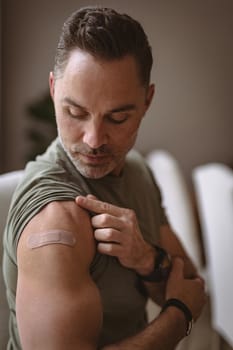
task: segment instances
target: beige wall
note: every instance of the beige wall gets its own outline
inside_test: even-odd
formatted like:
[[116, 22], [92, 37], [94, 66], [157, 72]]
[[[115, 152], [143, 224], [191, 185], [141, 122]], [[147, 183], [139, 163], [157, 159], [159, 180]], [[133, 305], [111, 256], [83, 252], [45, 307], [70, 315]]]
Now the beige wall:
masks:
[[[233, 0], [147, 0], [143, 1], [123, 0], [102, 0], [95, 3], [114, 7], [123, 12], [127, 12], [139, 20], [147, 32], [152, 45], [155, 58], [155, 64], [151, 78], [156, 82], [156, 97], [148, 114], [143, 123], [136, 146], [141, 152], [146, 153], [155, 148], [167, 149], [175, 155], [181, 163], [188, 177], [192, 168], [201, 163], [212, 161], [221, 161], [233, 165], [233, 51]], [[55, 48], [62, 23], [69, 13], [78, 7], [90, 4], [90, 2], [77, 0], [39, 0], [3, 0], [3, 114], [5, 122], [4, 170], [10, 170], [22, 167], [24, 163], [24, 155], [28, 145], [25, 139], [26, 115], [25, 106], [46, 90], [49, 71], [52, 67]]]

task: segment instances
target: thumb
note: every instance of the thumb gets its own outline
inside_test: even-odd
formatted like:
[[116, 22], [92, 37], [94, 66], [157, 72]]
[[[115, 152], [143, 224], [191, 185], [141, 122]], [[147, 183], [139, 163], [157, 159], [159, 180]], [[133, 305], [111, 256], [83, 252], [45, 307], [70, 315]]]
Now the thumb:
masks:
[[177, 257], [173, 259], [172, 264], [172, 269], [170, 273], [170, 277], [175, 279], [178, 280], [183, 279], [184, 277], [184, 263], [182, 259], [178, 257]]

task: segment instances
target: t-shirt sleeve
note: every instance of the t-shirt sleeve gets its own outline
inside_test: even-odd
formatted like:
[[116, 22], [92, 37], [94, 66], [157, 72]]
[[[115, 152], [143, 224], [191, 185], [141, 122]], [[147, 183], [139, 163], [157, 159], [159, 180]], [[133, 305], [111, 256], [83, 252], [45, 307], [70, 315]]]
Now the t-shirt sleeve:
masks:
[[58, 180], [39, 179], [38, 183], [32, 184], [28, 187], [22, 184], [19, 188], [19, 190], [14, 193], [11, 204], [8, 216], [5, 233], [6, 246], [12, 246], [14, 250], [14, 254], [13, 259], [16, 260], [17, 245], [21, 234], [27, 224], [44, 206], [53, 201], [61, 201], [74, 200], [76, 196], [83, 194], [82, 190], [77, 186], [71, 183], [64, 183]]
[[158, 203], [159, 217], [160, 221], [160, 225], [165, 225], [169, 224], [168, 219], [166, 213], [166, 211], [163, 205], [162, 195], [160, 189], [152, 172], [152, 171], [149, 166], [147, 167], [153, 182], [155, 188], [156, 194], [157, 192]]

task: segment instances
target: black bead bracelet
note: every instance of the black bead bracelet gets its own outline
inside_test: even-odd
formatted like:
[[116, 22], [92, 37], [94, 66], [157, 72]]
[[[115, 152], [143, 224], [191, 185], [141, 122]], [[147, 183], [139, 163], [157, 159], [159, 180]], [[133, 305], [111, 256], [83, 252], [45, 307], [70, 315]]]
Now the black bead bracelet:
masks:
[[168, 299], [165, 303], [162, 308], [161, 313], [165, 311], [168, 307], [172, 306], [176, 307], [182, 311], [184, 313], [187, 324], [186, 335], [187, 336], [191, 333], [193, 322], [193, 317], [191, 312], [187, 306], [181, 301], [177, 299], [173, 298], [172, 299]]

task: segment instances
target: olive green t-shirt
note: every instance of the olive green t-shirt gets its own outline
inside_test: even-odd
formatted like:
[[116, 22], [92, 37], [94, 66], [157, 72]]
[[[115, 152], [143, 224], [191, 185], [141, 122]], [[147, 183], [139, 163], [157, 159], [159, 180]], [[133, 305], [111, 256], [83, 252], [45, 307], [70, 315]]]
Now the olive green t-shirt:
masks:
[[[17, 281], [17, 244], [24, 228], [29, 221], [34, 216], [47, 204], [52, 201], [74, 200], [77, 195], [85, 195], [91, 193], [101, 200], [111, 203], [118, 206], [133, 209], [136, 213], [140, 228], [145, 240], [152, 243], [157, 243], [159, 232], [159, 227], [167, 222], [161, 203], [160, 193], [149, 170], [142, 157], [135, 151], [130, 151], [127, 156], [122, 174], [118, 177], [109, 175], [99, 179], [87, 179], [78, 172], [64, 151], [58, 139], [56, 139], [42, 156], [38, 156], [36, 160], [28, 163], [23, 179], [18, 186], [13, 196], [4, 236], [4, 249], [3, 270], [10, 312], [10, 319], [9, 326], [10, 336], [8, 350], [21, 350], [15, 311], [15, 301]], [[122, 267], [117, 258], [104, 255], [97, 252], [91, 265], [90, 270], [92, 277], [100, 291], [103, 308], [103, 325], [98, 347], [115, 342], [136, 333], [144, 328], [146, 324], [145, 306], [147, 299], [136, 273], [132, 270]]]

